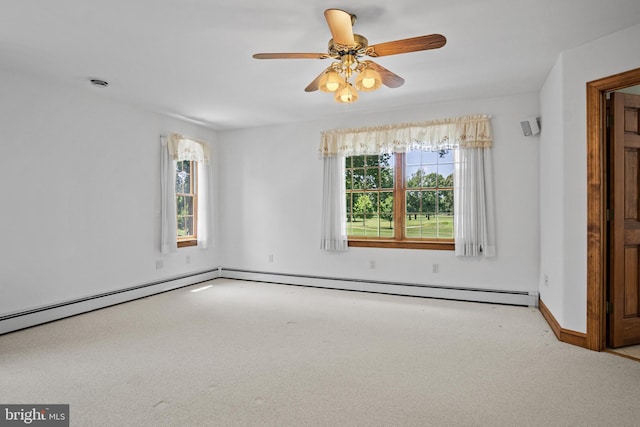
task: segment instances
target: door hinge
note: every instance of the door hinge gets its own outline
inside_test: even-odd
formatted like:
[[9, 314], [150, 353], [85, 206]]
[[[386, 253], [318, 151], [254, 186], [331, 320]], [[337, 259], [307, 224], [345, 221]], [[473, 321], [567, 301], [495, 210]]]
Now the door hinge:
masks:
[[605, 305], [606, 314], [610, 314], [613, 313], [613, 304], [611, 302], [607, 301], [606, 300]]
[[610, 209], [606, 209], [606, 221], [611, 221], [613, 215], [613, 211]]

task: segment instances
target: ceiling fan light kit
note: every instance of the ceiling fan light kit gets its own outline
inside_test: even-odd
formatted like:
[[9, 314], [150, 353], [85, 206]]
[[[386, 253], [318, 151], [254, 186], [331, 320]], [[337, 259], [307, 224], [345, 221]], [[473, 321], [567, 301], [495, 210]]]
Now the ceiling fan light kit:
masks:
[[379, 73], [373, 69], [365, 67], [358, 75], [356, 81], [356, 88], [361, 91], [373, 91], [378, 89], [382, 84], [381, 77]]
[[338, 90], [335, 97], [336, 102], [343, 103], [352, 103], [358, 100], [359, 96], [357, 91], [352, 85], [352, 84], [347, 82], [347, 83], [343, 88]]
[[[404, 85], [404, 79], [376, 63], [369, 60], [362, 60], [363, 56], [376, 57], [440, 48], [446, 44], [446, 38], [439, 34], [435, 34], [388, 42], [370, 46], [366, 38], [353, 32], [352, 27], [356, 20], [356, 16], [339, 9], [327, 9], [324, 14], [333, 37], [328, 44], [328, 54], [322, 53], [260, 53], [252, 56], [257, 59], [322, 59], [331, 58], [336, 60], [305, 88], [306, 93], [318, 90], [335, 94], [335, 101], [341, 103], [353, 103], [359, 98], [358, 91], [368, 92], [378, 90], [383, 84], [393, 89]], [[355, 86], [349, 81], [355, 73]]]
[[332, 69], [325, 72], [320, 79], [318, 88], [324, 92], [335, 92], [344, 87], [345, 83], [344, 78], [335, 70]]

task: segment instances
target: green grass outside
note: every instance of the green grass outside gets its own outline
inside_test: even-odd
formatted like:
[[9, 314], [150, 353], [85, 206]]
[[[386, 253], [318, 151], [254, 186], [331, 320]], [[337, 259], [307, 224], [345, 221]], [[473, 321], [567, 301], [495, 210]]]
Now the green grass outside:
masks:
[[[453, 238], [453, 216], [449, 215], [432, 215], [428, 218], [423, 215], [417, 215], [416, 218], [412, 215], [407, 217], [405, 234], [409, 238]], [[394, 237], [394, 231], [390, 226], [389, 221], [384, 219], [380, 220], [378, 216], [374, 216], [369, 218], [363, 223], [362, 219], [358, 218], [353, 222], [347, 222], [347, 232], [349, 236], [366, 237]]]

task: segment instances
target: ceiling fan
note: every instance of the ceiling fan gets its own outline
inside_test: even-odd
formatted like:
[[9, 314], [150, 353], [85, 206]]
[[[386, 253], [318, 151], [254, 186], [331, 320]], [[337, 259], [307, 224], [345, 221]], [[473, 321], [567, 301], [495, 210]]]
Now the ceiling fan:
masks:
[[[353, 33], [353, 26], [356, 20], [356, 16], [340, 9], [326, 9], [324, 14], [333, 38], [328, 42], [328, 53], [257, 53], [252, 56], [257, 59], [325, 59], [330, 58], [336, 60], [305, 88], [306, 93], [318, 90], [334, 93], [336, 102], [347, 103], [355, 102], [358, 98], [358, 91], [372, 91], [378, 89], [382, 84], [391, 88], [397, 88], [404, 84], [404, 79], [396, 74], [376, 63], [363, 57], [379, 57], [440, 48], [446, 44], [446, 38], [439, 34], [427, 35], [372, 45], [368, 45], [368, 41], [365, 37]], [[349, 80], [356, 73], [355, 86]]]

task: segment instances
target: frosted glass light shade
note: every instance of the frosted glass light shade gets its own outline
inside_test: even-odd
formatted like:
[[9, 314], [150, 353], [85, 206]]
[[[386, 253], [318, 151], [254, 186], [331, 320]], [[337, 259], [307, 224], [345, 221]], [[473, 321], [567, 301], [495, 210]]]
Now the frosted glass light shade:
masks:
[[354, 102], [358, 100], [358, 93], [354, 87], [350, 83], [345, 86], [336, 92], [335, 100], [340, 103], [350, 103]]
[[366, 68], [358, 74], [356, 81], [356, 86], [358, 90], [365, 91], [373, 91], [377, 89], [381, 86], [381, 77], [379, 73], [375, 70], [370, 68]]
[[345, 86], [345, 82], [343, 77], [338, 73], [334, 71], [327, 71], [321, 78], [319, 82], [319, 89], [324, 92], [335, 92]]

